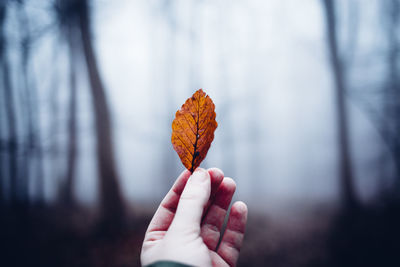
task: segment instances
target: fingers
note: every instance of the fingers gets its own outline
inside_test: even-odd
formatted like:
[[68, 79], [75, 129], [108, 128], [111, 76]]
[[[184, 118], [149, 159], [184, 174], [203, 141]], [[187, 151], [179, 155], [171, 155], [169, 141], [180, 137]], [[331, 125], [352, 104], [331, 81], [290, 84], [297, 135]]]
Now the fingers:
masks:
[[207, 170], [211, 178], [211, 190], [210, 197], [204, 209], [203, 213], [203, 217], [204, 217], [211, 204], [213, 203], [214, 199], [215, 196], [220, 185], [224, 178], [224, 174], [221, 169], [215, 168], [210, 168]]
[[211, 260], [212, 262], [212, 266], [225, 267], [229, 267], [229, 265], [214, 251], [210, 251]]
[[166, 231], [170, 225], [173, 219], [179, 200], [181, 194], [184, 189], [187, 182], [191, 174], [188, 170], [184, 170], [179, 176], [170, 190], [164, 198], [161, 203], [153, 217], [149, 225], [147, 232], [154, 231]]
[[227, 262], [229, 266], [235, 266], [238, 258], [244, 235], [245, 227], [247, 220], [247, 206], [242, 202], [238, 201], [233, 204], [231, 210], [226, 230], [225, 231], [220, 245], [217, 251], [218, 254]]
[[216, 168], [210, 168], [207, 170], [211, 178], [211, 188], [210, 199], [207, 204], [209, 205], [211, 201], [211, 200], [215, 195], [224, 177], [224, 173], [220, 169]]
[[204, 242], [210, 250], [215, 250], [217, 246], [220, 236], [220, 232], [228, 209], [234, 193], [236, 188], [235, 182], [230, 178], [225, 177], [222, 182], [216, 193], [214, 200], [204, 218], [201, 229], [201, 236]]
[[[180, 197], [191, 174], [188, 170], [184, 170], [178, 177], [174, 184], [170, 190], [164, 198], [161, 203], [149, 225], [147, 232], [152, 231], [167, 231], [175, 215], [176, 209], [178, 205]], [[208, 172], [211, 178], [211, 195], [215, 195], [216, 192], [223, 178], [223, 172], [216, 168], [212, 168], [208, 170]]]
[[203, 212], [203, 210], [207, 203], [209, 199], [211, 191], [211, 181], [209, 173], [205, 170], [201, 168], [197, 168], [188, 181], [181, 195], [173, 222], [172, 222], [169, 230], [173, 232], [177, 230], [177, 231], [188, 230], [195, 232], [200, 231], [200, 223]]

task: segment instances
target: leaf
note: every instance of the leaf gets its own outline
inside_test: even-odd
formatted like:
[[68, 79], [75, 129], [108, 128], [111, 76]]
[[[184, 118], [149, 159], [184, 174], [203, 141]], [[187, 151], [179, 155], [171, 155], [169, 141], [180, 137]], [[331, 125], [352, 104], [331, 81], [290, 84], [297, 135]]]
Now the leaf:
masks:
[[192, 173], [200, 164], [203, 161], [214, 138], [214, 132], [218, 125], [215, 119], [216, 115], [215, 110], [215, 105], [209, 96], [201, 89], [199, 89], [182, 105], [181, 109], [176, 112], [175, 118], [172, 123], [172, 132], [171, 141], [174, 148], [178, 154], [184, 166]]

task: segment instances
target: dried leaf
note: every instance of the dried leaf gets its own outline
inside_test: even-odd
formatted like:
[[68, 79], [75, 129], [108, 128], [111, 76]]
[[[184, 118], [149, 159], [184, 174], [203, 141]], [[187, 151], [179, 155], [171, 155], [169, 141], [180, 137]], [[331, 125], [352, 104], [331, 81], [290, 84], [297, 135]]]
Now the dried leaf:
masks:
[[200, 89], [194, 93], [192, 97], [187, 99], [180, 109], [176, 113], [175, 118], [172, 124], [172, 134], [171, 141], [175, 150], [178, 154], [184, 166], [192, 172], [198, 167], [205, 157], [214, 138], [214, 132], [218, 125], [215, 119], [216, 115], [215, 110], [215, 105], [209, 96], [204, 93], [202, 89]]

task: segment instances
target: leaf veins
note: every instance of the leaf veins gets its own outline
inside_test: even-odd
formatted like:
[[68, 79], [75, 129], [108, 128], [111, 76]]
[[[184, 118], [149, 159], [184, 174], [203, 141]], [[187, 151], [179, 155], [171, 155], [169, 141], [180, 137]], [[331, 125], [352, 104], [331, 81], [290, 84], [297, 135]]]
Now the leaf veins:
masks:
[[205, 158], [209, 148], [214, 138], [214, 132], [218, 125], [215, 119], [216, 115], [215, 110], [215, 105], [209, 96], [201, 89], [199, 89], [182, 105], [181, 109], [176, 112], [175, 118], [172, 124], [172, 132], [171, 141], [174, 148], [178, 154], [184, 166], [191, 172], [195, 170]]

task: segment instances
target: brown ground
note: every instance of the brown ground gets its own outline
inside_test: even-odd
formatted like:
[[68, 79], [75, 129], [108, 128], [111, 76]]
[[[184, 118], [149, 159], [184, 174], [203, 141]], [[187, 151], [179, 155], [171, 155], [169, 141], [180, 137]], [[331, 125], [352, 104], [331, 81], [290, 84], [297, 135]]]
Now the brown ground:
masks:
[[[400, 257], [397, 256], [400, 251], [400, 205], [384, 205], [360, 209], [360, 211], [348, 213], [338, 212], [332, 207], [320, 207], [285, 215], [265, 216], [250, 213], [244, 244], [239, 261], [239, 266], [344, 266], [400, 266]], [[40, 208], [36, 207], [27, 212], [12, 210], [3, 210], [0, 223], [0, 236], [1, 266], [105, 266], [110, 267], [139, 266], [139, 258], [140, 248], [144, 233], [151, 216], [151, 212], [137, 212], [135, 216], [131, 216], [125, 226], [117, 231], [105, 232], [96, 226], [94, 216], [84, 210], [67, 212], [60, 208]]]

